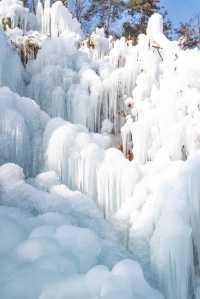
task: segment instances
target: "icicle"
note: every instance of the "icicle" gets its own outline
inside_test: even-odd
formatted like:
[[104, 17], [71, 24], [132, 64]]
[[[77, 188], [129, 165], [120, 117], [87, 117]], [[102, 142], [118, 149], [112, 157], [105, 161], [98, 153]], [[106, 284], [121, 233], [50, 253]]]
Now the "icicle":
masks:
[[43, 25], [44, 19], [43, 21], [44, 15], [44, 11], [41, 1], [39, 0], [37, 4], [36, 15], [37, 20], [38, 24], [38, 27], [40, 31], [43, 31]]
[[115, 41], [113, 49], [111, 49], [109, 57], [110, 61], [110, 62], [113, 66], [115, 68], [123, 67], [125, 65], [127, 53], [128, 47], [124, 37], [123, 37], [120, 39]]
[[131, 117], [129, 117], [128, 116], [127, 121], [123, 127], [121, 129], [122, 144], [123, 148], [123, 153], [124, 153], [126, 157], [128, 153], [128, 152], [132, 150], [132, 143], [131, 145], [132, 139], [131, 132], [131, 128], [133, 124], [133, 121]]
[[151, 121], [147, 119], [145, 120], [138, 121], [132, 124], [131, 129], [132, 138], [133, 146], [133, 151], [134, 159], [139, 162], [145, 164], [150, 158], [148, 153], [148, 149], [150, 148], [152, 142], [151, 129]]
[[[23, 82], [22, 78], [23, 74], [23, 68], [19, 58], [17, 54], [11, 47], [5, 36], [1, 31], [0, 34], [0, 86], [6, 86], [10, 87], [13, 91], [16, 91], [21, 94], [23, 91]], [[15, 72], [13, 72], [13, 69], [15, 69]]]
[[50, 0], [45, 0], [44, 5], [44, 14], [43, 21], [42, 32], [47, 35], [50, 36], [51, 36], [51, 32], [50, 28], [51, 24], [50, 17]]
[[103, 81], [103, 87], [100, 96], [100, 103], [101, 107], [100, 111], [101, 115], [99, 115], [99, 119], [106, 119], [110, 120], [113, 124], [114, 132], [116, 135], [119, 133], [122, 126], [125, 122], [126, 114], [126, 107], [124, 101], [124, 95], [129, 95], [135, 83], [133, 73], [135, 72], [127, 67], [127, 68], [118, 69], [113, 72], [109, 78]]
[[85, 149], [81, 151], [81, 154], [79, 162], [79, 170], [80, 176], [79, 174], [80, 179], [79, 184], [79, 189], [83, 192], [87, 194], [92, 198], [96, 200], [98, 195], [97, 192], [97, 171], [102, 160], [103, 160], [104, 152], [97, 144], [91, 143], [85, 148]]
[[76, 19], [73, 19], [71, 14], [61, 1], [57, 1], [52, 5], [51, 10], [51, 33], [52, 37], [58, 37], [64, 33], [66, 34], [70, 32], [76, 33], [79, 34], [81, 33], [80, 25]]
[[89, 195], [94, 199], [96, 199], [97, 193], [97, 178], [96, 173], [103, 156], [103, 149], [102, 147], [105, 142], [104, 137], [99, 135], [102, 145], [97, 144], [95, 137], [82, 127], [77, 125], [74, 125], [57, 119], [53, 119], [46, 128], [44, 148], [47, 146], [46, 157], [46, 165], [47, 169], [56, 171], [62, 182], [66, 184], [73, 189], [80, 190]]
[[167, 299], [188, 299], [191, 293], [194, 286], [193, 254], [192, 241], [192, 233], [191, 229], [187, 226], [179, 222], [179, 219], [173, 219], [170, 214], [169, 217], [163, 218], [158, 224], [155, 232], [151, 241], [152, 264], [158, 280], [158, 282], [165, 294]]
[[93, 46], [93, 53], [92, 58], [95, 60], [101, 59], [105, 56], [109, 54], [109, 39], [105, 37], [105, 35], [104, 28], [96, 28], [96, 29], [95, 33], [92, 33], [91, 38], [91, 42]]
[[52, 100], [51, 109], [51, 113], [50, 113], [52, 117], [60, 117], [64, 119], [66, 118], [66, 97], [63, 89], [61, 88], [63, 87], [57, 87], [53, 90], [52, 95]]
[[200, 270], [200, 233], [198, 228], [200, 224], [200, 187], [198, 177], [199, 179], [200, 167], [200, 154], [198, 153], [187, 162], [186, 167], [186, 176], [187, 180], [186, 181], [188, 190], [187, 191], [188, 199], [188, 203], [190, 211], [191, 223], [192, 229], [192, 233], [194, 245], [196, 255], [195, 258], [195, 263], [196, 271], [199, 272]]
[[0, 105], [0, 140], [1, 138], [0, 147], [0, 163], [10, 162], [17, 163], [23, 167], [26, 175], [34, 175], [41, 166], [40, 161], [42, 150], [40, 146], [41, 138], [44, 127], [48, 118], [33, 101], [27, 98], [23, 98], [12, 92], [8, 88], [0, 88], [0, 96], [1, 100]]
[[0, 149], [1, 147], [0, 154], [0, 165], [7, 162], [11, 162], [16, 163], [23, 167], [25, 174], [31, 173], [31, 163], [32, 159], [31, 154], [31, 149], [30, 136], [26, 125], [24, 119], [18, 113], [13, 110], [9, 109], [5, 111], [1, 111], [0, 118], [0, 128], [1, 144]]
[[116, 149], [112, 148], [105, 151], [105, 157], [103, 163], [101, 163], [99, 168], [97, 171], [98, 195], [98, 205], [104, 212], [105, 217], [110, 217], [119, 210], [119, 209], [126, 200], [133, 195], [134, 188], [139, 176], [138, 170], [135, 164], [130, 162], [124, 158], [123, 154]]

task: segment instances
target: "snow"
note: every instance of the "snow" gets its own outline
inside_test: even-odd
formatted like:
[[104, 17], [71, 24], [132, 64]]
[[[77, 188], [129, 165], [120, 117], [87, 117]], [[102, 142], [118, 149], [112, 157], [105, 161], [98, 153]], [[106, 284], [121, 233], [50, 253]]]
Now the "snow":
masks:
[[[199, 201], [200, 137], [199, 124], [200, 112], [199, 49], [182, 51], [175, 42], [170, 41], [163, 35], [163, 21], [161, 15], [155, 14], [150, 18], [146, 34], [140, 34], [136, 47], [122, 37], [116, 40], [106, 36], [102, 28], [96, 29], [89, 39], [84, 39], [78, 22], [59, 0], [52, 5], [46, 0], [44, 6], [38, 1], [36, 20], [19, 1], [3, 0], [0, 4], [0, 22], [5, 18], [12, 18], [11, 27], [0, 33], [0, 231], [1, 238], [0, 251], [0, 294], [3, 299], [49, 299], [53, 298], [88, 299], [147, 299], [190, 299], [199, 296], [199, 280], [200, 240], [199, 229], [200, 209]], [[19, 55], [29, 39], [39, 48], [36, 57], [28, 56], [27, 63], [22, 64]], [[22, 23], [16, 29], [16, 23], [19, 18]]]

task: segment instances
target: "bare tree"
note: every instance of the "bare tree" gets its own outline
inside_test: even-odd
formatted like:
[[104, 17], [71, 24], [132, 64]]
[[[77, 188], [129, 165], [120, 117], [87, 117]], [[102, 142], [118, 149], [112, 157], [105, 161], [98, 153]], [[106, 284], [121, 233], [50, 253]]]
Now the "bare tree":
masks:
[[80, 21], [81, 17], [81, 0], [75, 0], [75, 14], [78, 21]]
[[98, 21], [97, 26], [99, 26], [104, 27], [107, 32], [111, 32], [110, 27], [111, 29], [111, 23], [118, 18], [122, 14], [124, 9], [127, 9], [127, 5], [122, 1], [112, 0], [91, 0], [91, 3], [89, 7], [85, 12], [83, 17], [85, 21], [91, 20], [96, 14], [98, 16], [96, 20]]
[[83, 17], [86, 6], [86, 4], [84, 0], [74, 0], [74, 15], [80, 23], [82, 18]]
[[200, 47], [200, 15], [197, 15], [189, 20], [189, 21], [185, 23], [181, 23], [180, 25], [175, 31], [176, 34], [179, 39], [180, 43], [179, 41], [180, 46], [184, 49], [196, 47], [196, 46]]

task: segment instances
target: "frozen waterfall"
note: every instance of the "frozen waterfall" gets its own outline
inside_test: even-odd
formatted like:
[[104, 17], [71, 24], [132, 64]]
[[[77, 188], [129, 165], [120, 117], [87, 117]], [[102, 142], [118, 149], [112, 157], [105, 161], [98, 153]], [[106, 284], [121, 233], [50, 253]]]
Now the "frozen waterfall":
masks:
[[[141, 34], [135, 46], [123, 37], [115, 41], [112, 37], [106, 37], [104, 30], [99, 28], [85, 40], [80, 25], [60, 0], [51, 5], [50, 0], [38, 1], [35, 16], [26, 9], [19, 0], [2, 0], [0, 4], [0, 201], [0, 293], [4, 299], [44, 299], [57, 298], [90, 299], [94, 298], [125, 299], [199, 299], [200, 255], [200, 190], [199, 185], [200, 163], [200, 53], [198, 49], [182, 50], [176, 41], [170, 41], [163, 35], [163, 21], [161, 15], [155, 14], [150, 18], [146, 34]], [[37, 56], [29, 58], [25, 67], [20, 60], [20, 53], [17, 41], [24, 39], [37, 41], [39, 45]], [[36, 284], [33, 290], [32, 281]]]

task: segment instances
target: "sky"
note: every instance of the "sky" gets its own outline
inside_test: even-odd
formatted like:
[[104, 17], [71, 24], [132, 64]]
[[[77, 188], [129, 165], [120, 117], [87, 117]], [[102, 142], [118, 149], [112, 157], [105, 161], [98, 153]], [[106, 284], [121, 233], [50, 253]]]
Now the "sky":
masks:
[[198, 15], [196, 14], [200, 13], [200, 0], [161, 0], [161, 5], [164, 5], [166, 8], [168, 12], [169, 16], [172, 21], [174, 25], [178, 25], [181, 22], [187, 21], [189, 19], [193, 16]]

